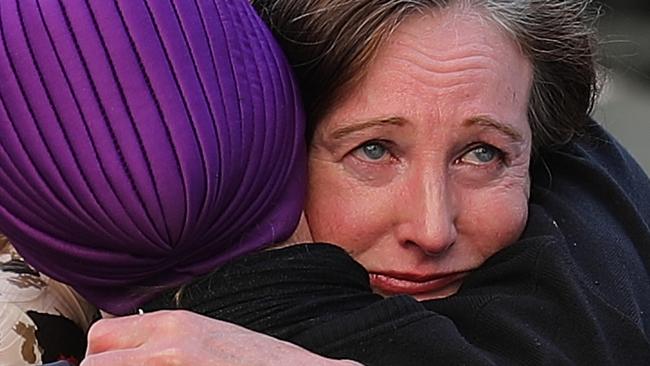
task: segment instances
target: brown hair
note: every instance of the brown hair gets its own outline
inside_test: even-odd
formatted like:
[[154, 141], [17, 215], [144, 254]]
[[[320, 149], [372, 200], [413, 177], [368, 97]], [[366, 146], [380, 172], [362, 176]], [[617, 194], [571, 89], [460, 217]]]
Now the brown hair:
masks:
[[532, 63], [534, 72], [528, 115], [533, 135], [533, 150], [564, 143], [583, 130], [594, 102], [597, 89], [594, 24], [597, 12], [590, 0], [253, 0], [254, 5], [276, 34], [294, 68], [301, 87], [309, 121], [308, 134], [313, 133], [318, 120], [364, 76], [364, 72], [382, 44], [407, 17], [414, 13], [460, 5], [471, 7], [500, 27], [513, 38]]

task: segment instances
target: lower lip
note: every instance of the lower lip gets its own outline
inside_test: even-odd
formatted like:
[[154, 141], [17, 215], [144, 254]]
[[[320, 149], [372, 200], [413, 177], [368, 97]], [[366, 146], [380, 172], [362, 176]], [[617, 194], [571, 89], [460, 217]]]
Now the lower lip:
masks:
[[459, 273], [425, 281], [416, 281], [397, 278], [381, 274], [370, 273], [370, 281], [371, 287], [375, 289], [379, 292], [386, 295], [396, 295], [401, 294], [412, 295], [417, 297], [432, 298], [438, 298], [451, 295], [456, 292], [460, 284], [461, 279], [465, 277], [466, 273]]

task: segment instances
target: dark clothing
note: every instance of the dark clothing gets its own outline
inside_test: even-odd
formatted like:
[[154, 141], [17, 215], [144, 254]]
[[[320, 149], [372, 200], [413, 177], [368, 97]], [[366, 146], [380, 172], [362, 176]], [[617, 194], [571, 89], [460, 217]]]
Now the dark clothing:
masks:
[[[650, 181], [627, 153], [597, 126], [593, 126], [591, 134], [552, 153], [542, 153], [532, 168], [534, 184], [526, 232], [518, 242], [496, 254], [467, 278], [457, 294], [446, 299], [418, 302], [407, 296], [397, 296], [384, 299], [372, 293], [365, 270], [340, 249], [324, 244], [303, 245], [257, 253], [231, 263], [184, 289], [180, 306], [209, 316], [228, 321], [290, 341], [325, 356], [358, 360], [367, 365], [567, 365], [650, 365], [650, 278], [648, 272], [650, 256]], [[169, 293], [148, 305], [147, 310], [176, 307]]]

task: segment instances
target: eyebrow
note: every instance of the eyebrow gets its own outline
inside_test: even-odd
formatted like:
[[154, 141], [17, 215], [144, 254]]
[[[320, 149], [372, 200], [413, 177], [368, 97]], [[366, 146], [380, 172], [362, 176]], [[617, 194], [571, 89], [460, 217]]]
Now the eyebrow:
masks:
[[373, 119], [363, 122], [339, 128], [334, 130], [330, 135], [334, 140], [338, 140], [343, 138], [353, 133], [363, 130], [375, 127], [382, 126], [390, 125], [395, 126], [401, 126], [405, 124], [405, 120], [399, 117], [390, 117], [386, 118], [381, 118]]
[[520, 142], [524, 141], [523, 135], [513, 127], [508, 124], [500, 122], [488, 116], [476, 116], [465, 120], [464, 125], [469, 126], [475, 125], [488, 127], [493, 128], [506, 135], [516, 142]]

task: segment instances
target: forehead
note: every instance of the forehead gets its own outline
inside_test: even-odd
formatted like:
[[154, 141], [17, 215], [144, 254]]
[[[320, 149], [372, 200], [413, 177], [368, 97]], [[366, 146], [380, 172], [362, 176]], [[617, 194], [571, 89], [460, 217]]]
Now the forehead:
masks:
[[486, 10], [461, 5], [444, 8], [427, 10], [413, 13], [405, 18], [388, 39], [380, 51], [406, 44], [416, 48], [426, 56], [443, 60], [447, 57], [452, 57], [457, 53], [470, 51], [487, 52], [491, 50], [506, 51], [505, 57], [511, 56], [516, 57], [523, 56], [513, 37], [506, 33], [503, 27], [497, 24]]
[[[323, 121], [343, 121], [341, 114], [353, 114], [362, 119], [377, 113], [411, 118], [403, 113], [427, 112], [425, 110], [444, 109], [448, 118], [450, 108], [458, 109], [456, 117], [467, 118], [473, 113], [482, 114], [486, 112], [497, 111], [508, 121], [526, 114], [532, 78], [532, 66], [513, 39], [491, 20], [472, 9], [455, 7], [410, 15], [379, 48], [374, 60], [368, 65], [363, 80], [352, 89], [331, 112]], [[400, 99], [399, 103], [393, 101]]]
[[419, 73], [452, 80], [462, 77], [472, 79], [478, 73], [494, 82], [515, 82], [512, 78], [522, 74], [527, 75], [531, 73], [530, 63], [515, 41], [493, 21], [478, 11], [470, 8], [452, 7], [424, 13], [411, 15], [403, 22], [379, 49], [373, 64], [369, 65], [368, 71], [376, 76], [379, 69], [383, 72], [396, 72], [409, 71], [416, 79]]

